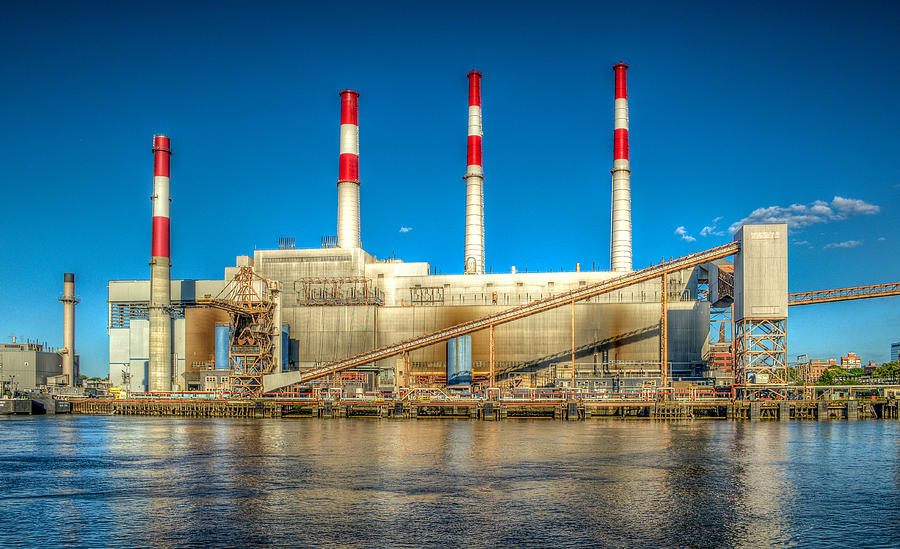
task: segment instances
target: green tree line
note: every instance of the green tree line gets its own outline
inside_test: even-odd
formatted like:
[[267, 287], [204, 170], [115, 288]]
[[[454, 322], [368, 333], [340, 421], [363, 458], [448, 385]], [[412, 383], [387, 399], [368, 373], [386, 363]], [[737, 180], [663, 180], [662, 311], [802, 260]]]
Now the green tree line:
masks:
[[[838, 380], [838, 378], [853, 377], [863, 376], [865, 372], [863, 368], [858, 368], [846, 369], [839, 366], [831, 366], [823, 372], [816, 382], [817, 385], [852, 385], [855, 381], [846, 379]], [[896, 377], [900, 371], [897, 360], [889, 363], [884, 363], [873, 372], [871, 376], [877, 378], [883, 378]]]

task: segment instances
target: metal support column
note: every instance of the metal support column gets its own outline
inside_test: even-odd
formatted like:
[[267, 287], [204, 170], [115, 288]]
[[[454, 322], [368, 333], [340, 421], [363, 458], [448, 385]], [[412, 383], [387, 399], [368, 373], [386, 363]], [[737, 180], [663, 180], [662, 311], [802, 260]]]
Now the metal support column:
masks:
[[668, 387], [668, 365], [667, 332], [667, 273], [661, 277], [661, 309], [660, 332], [660, 356], [661, 378], [661, 387]]
[[576, 384], [575, 355], [575, 301], [572, 299], [571, 306], [571, 364], [572, 368], [571, 381], [571, 389], [574, 391]]
[[735, 382], [741, 384], [764, 384], [768, 383], [783, 384], [787, 383], [786, 336], [786, 318], [754, 318], [743, 319], [735, 323]]
[[403, 352], [402, 355], [403, 363], [402, 380], [404, 386], [408, 387], [410, 386], [408, 381], [410, 378], [410, 360], [408, 352]]
[[494, 326], [492, 323], [489, 330], [490, 334], [489, 361], [489, 388], [493, 388], [496, 384], [495, 375], [495, 347], [494, 330]]

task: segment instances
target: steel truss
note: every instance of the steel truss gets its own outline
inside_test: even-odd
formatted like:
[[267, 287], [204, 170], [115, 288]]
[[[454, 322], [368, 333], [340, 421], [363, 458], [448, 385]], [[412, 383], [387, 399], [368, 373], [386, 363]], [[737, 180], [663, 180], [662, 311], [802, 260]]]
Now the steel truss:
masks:
[[726, 307], [710, 307], [709, 364], [711, 369], [718, 370], [731, 371], [734, 366], [734, 346], [733, 305]]
[[735, 380], [736, 384], [759, 383], [767, 383], [782, 384], [787, 383], [786, 334], [786, 318], [762, 319], [745, 319], [735, 322]]
[[807, 354], [801, 354], [797, 358], [796, 381], [801, 384], [809, 384], [814, 381], [812, 378], [810, 361]]
[[336, 278], [304, 278], [294, 281], [294, 288], [297, 295], [297, 304], [305, 306], [318, 305], [332, 306], [353, 305], [382, 305], [382, 298], [377, 288], [373, 287], [372, 281], [364, 277], [340, 277]]
[[276, 301], [272, 295], [278, 291], [277, 284], [269, 281], [256, 274], [251, 267], [241, 267], [238, 273], [215, 298], [209, 296], [199, 299], [198, 303], [224, 310], [231, 314], [231, 339], [229, 352], [231, 395], [236, 396], [252, 396], [262, 392], [262, 376], [275, 372], [275, 337], [281, 337], [281, 328], [275, 326], [274, 317]]
[[416, 287], [410, 288], [410, 303], [414, 305], [441, 305], [445, 303], [445, 293], [443, 287], [422, 287], [418, 286]]
[[793, 306], [860, 299], [900, 295], [900, 283], [888, 283], [886, 284], [881, 284], [861, 286], [806, 292], [793, 293], [788, 295], [788, 305]]

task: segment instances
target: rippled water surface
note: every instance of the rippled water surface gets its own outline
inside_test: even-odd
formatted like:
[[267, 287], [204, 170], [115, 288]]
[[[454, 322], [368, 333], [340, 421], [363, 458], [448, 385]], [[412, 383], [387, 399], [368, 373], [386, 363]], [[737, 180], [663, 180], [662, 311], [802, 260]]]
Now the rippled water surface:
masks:
[[64, 416], [0, 418], [0, 546], [246, 546], [265, 545], [510, 547], [515, 546], [866, 546], [896, 547], [900, 533], [900, 422], [695, 422], [510, 420], [502, 422], [435, 420], [256, 420]]

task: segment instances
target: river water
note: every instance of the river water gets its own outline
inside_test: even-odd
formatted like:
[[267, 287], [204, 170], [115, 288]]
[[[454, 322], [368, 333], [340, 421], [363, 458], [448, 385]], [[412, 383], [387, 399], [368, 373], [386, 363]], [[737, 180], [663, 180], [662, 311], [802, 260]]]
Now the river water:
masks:
[[76, 546], [99, 547], [188, 546], [504, 547], [527, 546], [846, 546], [897, 547], [900, 529], [900, 421], [756, 422], [694, 421], [690, 422], [509, 420], [505, 421], [345, 419], [325, 420], [277, 420], [196, 419], [95, 416], [38, 416], [0, 418], [0, 546]]

